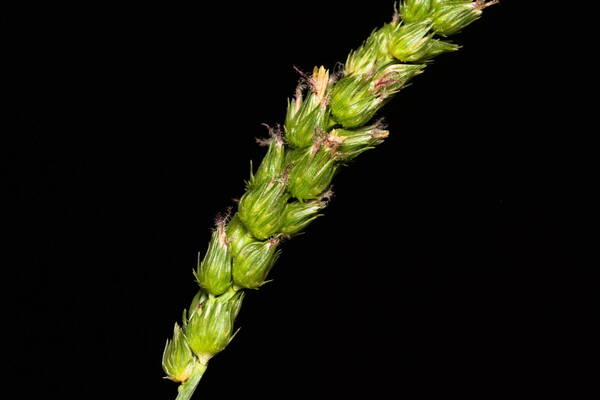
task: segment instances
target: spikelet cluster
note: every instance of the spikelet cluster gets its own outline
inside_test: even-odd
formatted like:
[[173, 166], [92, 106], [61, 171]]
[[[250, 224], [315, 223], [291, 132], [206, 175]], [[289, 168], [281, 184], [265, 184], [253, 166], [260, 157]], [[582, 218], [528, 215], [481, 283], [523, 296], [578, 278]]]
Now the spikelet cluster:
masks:
[[239, 311], [245, 289], [258, 289], [264, 284], [281, 251], [280, 246], [283, 241], [300, 234], [321, 215], [331, 195], [331, 183], [338, 170], [364, 152], [382, 143], [390, 134], [381, 120], [374, 121], [376, 114], [391, 98], [423, 71], [433, 58], [443, 53], [455, 51], [460, 47], [446, 39], [481, 17], [484, 8], [496, 2], [452, 0], [406, 0], [400, 2], [391, 22], [374, 31], [362, 45], [348, 55], [342, 75], [333, 75], [324, 67], [315, 67], [311, 74], [303, 73], [294, 97], [289, 100], [283, 128], [270, 129], [270, 138], [261, 142], [267, 147], [266, 154], [256, 171], [252, 173], [234, 214], [217, 222], [206, 253], [199, 261], [194, 274], [200, 289], [191, 306], [184, 314], [182, 328], [176, 324], [173, 339], [168, 341], [163, 356], [163, 367], [169, 379], [185, 383], [198, 364], [204, 365], [227, 346], [234, 334], [234, 322]]

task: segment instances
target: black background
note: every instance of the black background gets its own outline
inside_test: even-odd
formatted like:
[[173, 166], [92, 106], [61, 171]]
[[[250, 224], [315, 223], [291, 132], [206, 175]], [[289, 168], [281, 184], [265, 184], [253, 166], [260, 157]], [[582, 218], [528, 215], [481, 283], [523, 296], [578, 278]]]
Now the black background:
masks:
[[[573, 199], [584, 205], [571, 169], [577, 157], [571, 129], [563, 126], [556, 95], [562, 71], [544, 46], [551, 13], [528, 2], [506, 1], [454, 39], [465, 47], [459, 52], [441, 57], [383, 110], [392, 134], [384, 146], [365, 154], [335, 179], [335, 200], [307, 234], [285, 244], [283, 256], [272, 272], [273, 282], [247, 296], [238, 324], [243, 328], [229, 347], [213, 360], [199, 388], [198, 398], [242, 396], [333, 398], [352, 396], [422, 398], [443, 394], [487, 398], [500, 394], [553, 392], [571, 386], [574, 320], [571, 294], [579, 282], [568, 270], [586, 262], [577, 260], [582, 240], [573, 238], [579, 210], [566, 206]], [[176, 385], [163, 379], [160, 360], [165, 340], [196, 290], [191, 272], [198, 252], [205, 249], [214, 218], [241, 196], [251, 160], [258, 161], [263, 151], [254, 140], [267, 134], [261, 123], [280, 123], [298, 77], [292, 66], [308, 71], [316, 64], [332, 67], [391, 15], [391, 1], [376, 1], [361, 6], [346, 2], [221, 3], [203, 7], [178, 5], [21, 7], [3, 15], [8, 86], [9, 116], [17, 119], [3, 139], [8, 154], [8, 216], [14, 220], [7, 254], [13, 255], [3, 272], [7, 328], [16, 337], [6, 344], [19, 355], [8, 363], [13, 384], [23, 391], [21, 398], [40, 398], [36, 393], [67, 398], [174, 398]]]

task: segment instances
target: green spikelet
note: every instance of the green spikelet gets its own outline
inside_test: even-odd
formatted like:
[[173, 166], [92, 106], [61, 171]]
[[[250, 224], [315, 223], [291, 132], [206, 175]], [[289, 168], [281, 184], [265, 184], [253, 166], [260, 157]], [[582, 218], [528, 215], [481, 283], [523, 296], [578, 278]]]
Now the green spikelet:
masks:
[[404, 22], [409, 23], [415, 22], [422, 21], [429, 17], [431, 13], [432, 9], [432, 0], [405, 0], [400, 6], [400, 16]]
[[212, 235], [211, 240], [206, 255], [195, 271], [195, 276], [198, 284], [204, 288], [212, 295], [219, 295], [225, 292], [231, 285], [231, 273], [232, 259], [225, 230], [223, 221], [219, 221], [215, 230]]
[[291, 194], [296, 198], [302, 201], [318, 198], [325, 190], [329, 188], [331, 181], [337, 170], [338, 166], [336, 162], [337, 154], [337, 148], [340, 142], [324, 139], [319, 141], [307, 150], [303, 154], [292, 167], [290, 171], [288, 188]]
[[236, 214], [227, 225], [226, 233], [229, 240], [229, 246], [233, 257], [235, 257], [243, 247], [247, 244], [256, 240], [248, 231], [244, 225], [241, 221], [238, 215]]
[[458, 50], [461, 47], [457, 45], [450, 42], [434, 39], [430, 39], [427, 43], [422, 49], [406, 57], [405, 61], [410, 62], [426, 62], [436, 57], [441, 54]]
[[416, 54], [423, 50], [427, 45], [431, 38], [428, 34], [431, 28], [431, 19], [427, 19], [423, 21], [400, 25], [393, 31], [389, 49], [391, 54], [397, 59], [401, 61], [408, 61]]
[[324, 67], [316, 68], [315, 66], [312, 76], [306, 79], [310, 91], [304, 100], [301, 87], [297, 90], [296, 97], [288, 103], [288, 107], [285, 125], [285, 138], [288, 144], [297, 148], [309, 147], [313, 142], [314, 133], [328, 128], [329, 120], [329, 111], [327, 107], [327, 98], [331, 81], [328, 71]]
[[334, 87], [332, 92], [331, 103], [332, 114], [337, 122], [347, 128], [354, 128], [368, 123], [389, 98], [400, 90], [411, 79], [416, 75], [422, 72], [424, 65], [404, 64], [394, 64], [382, 68], [371, 77], [360, 75], [343, 77]]
[[375, 30], [362, 46], [356, 50], [351, 52], [346, 61], [344, 71], [345, 76], [365, 74], [367, 75], [372, 74], [378, 69], [395, 61], [389, 52], [389, 44], [391, 33], [396, 27], [392, 24], [385, 24], [382, 28]]
[[278, 130], [269, 128], [271, 137], [269, 140], [258, 142], [268, 146], [268, 150], [255, 174], [251, 177], [250, 184], [256, 186], [263, 184], [279, 177], [284, 172], [285, 160], [285, 146], [281, 134]]
[[385, 130], [381, 123], [377, 123], [377, 124], [351, 130], [341, 129], [333, 130], [331, 134], [341, 138], [341, 144], [338, 149], [338, 153], [341, 160], [347, 161], [351, 160], [366, 151], [382, 143], [389, 135], [389, 131]]
[[162, 366], [167, 375], [167, 378], [176, 382], [184, 382], [190, 377], [194, 370], [196, 360], [178, 324], [176, 322], [174, 329], [173, 339], [171, 341], [167, 340], [162, 359]]
[[187, 310], [187, 314], [184, 309], [183, 319], [182, 319], [184, 327], [185, 328], [188, 322], [188, 315], [191, 316], [199, 307], [199, 305], [203, 304], [209, 299], [209, 294], [203, 289], [199, 289], [196, 294], [192, 300], [188, 312]]
[[262, 242], [253, 242], [244, 246], [234, 261], [233, 276], [234, 283], [240, 287], [250, 289], [255, 289], [261, 286], [264, 282], [269, 272], [279, 256], [280, 252], [277, 248], [280, 239], [275, 238], [268, 241]]
[[319, 213], [328, 203], [322, 199], [328, 196], [321, 196], [321, 199], [304, 202], [295, 201], [287, 204], [284, 212], [282, 218], [283, 221], [281, 230], [283, 235], [290, 237], [301, 233], [309, 224], [322, 215]]
[[242, 302], [243, 296], [242, 292], [229, 291], [227, 295], [216, 297], [211, 296], [203, 302], [198, 304], [193, 312], [190, 316], [189, 321], [185, 327], [185, 333], [189, 346], [201, 363], [206, 364], [210, 358], [224, 349], [232, 338], [233, 334], [234, 322]]
[[245, 193], [239, 203], [238, 210], [238, 216], [250, 233], [257, 239], [265, 239], [279, 232], [281, 224], [281, 215], [284, 211], [285, 205], [289, 196], [286, 191], [287, 178], [283, 175], [282, 177], [254, 186]]
[[481, 17], [483, 9], [493, 4], [497, 3], [497, 1], [488, 2], [482, 1], [442, 1], [438, 0], [433, 16], [433, 30], [438, 34], [444, 36], [449, 36], [457, 33]]

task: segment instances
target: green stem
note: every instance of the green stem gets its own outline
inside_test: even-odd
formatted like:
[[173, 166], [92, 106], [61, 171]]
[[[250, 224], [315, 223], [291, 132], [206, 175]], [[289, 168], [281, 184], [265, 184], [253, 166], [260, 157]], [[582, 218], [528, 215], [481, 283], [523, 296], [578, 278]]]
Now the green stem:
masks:
[[206, 365], [199, 363], [192, 375], [188, 379], [185, 383], [181, 384], [178, 389], [178, 395], [176, 400], [190, 400], [207, 367]]

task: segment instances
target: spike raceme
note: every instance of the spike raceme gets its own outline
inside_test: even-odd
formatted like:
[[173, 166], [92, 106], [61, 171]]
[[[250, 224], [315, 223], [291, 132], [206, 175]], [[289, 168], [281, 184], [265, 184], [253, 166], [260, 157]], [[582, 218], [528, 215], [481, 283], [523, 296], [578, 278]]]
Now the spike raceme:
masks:
[[271, 128], [271, 138], [261, 142], [269, 147], [256, 172], [252, 174], [233, 216], [218, 222], [205, 255], [194, 273], [200, 289], [188, 311], [184, 312], [182, 329], [176, 324], [172, 340], [168, 340], [163, 355], [163, 368], [169, 379], [180, 383], [178, 400], [190, 399], [210, 359], [226, 347], [234, 335], [234, 323], [242, 302], [244, 289], [256, 289], [265, 283], [269, 272], [278, 259], [282, 240], [300, 234], [320, 216], [330, 196], [330, 185], [339, 169], [364, 152], [382, 143], [389, 134], [381, 121], [372, 122], [374, 117], [384, 104], [426, 68], [428, 62], [440, 54], [458, 50], [459, 46], [447, 41], [446, 37], [455, 34], [479, 18], [485, 8], [497, 1], [437, 0], [405, 0], [400, 2], [391, 22], [374, 31], [358, 49], [349, 54], [342, 76], [334, 76], [324, 67], [315, 67], [311, 75], [302, 74], [294, 99], [289, 101], [283, 131]]

